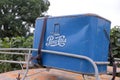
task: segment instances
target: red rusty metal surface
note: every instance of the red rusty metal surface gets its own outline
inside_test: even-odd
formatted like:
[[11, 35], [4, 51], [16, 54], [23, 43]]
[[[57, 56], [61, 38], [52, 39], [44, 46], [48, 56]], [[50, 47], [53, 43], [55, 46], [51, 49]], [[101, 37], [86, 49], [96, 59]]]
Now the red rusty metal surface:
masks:
[[[84, 80], [81, 74], [74, 73], [60, 70], [54, 69], [50, 69], [50, 71], [48, 71], [44, 68], [41, 68], [37, 69], [29, 69], [29, 71], [25, 79], [26, 80]], [[25, 71], [26, 70], [16, 70], [18, 71], [13, 71], [0, 74], [0, 80], [16, 80], [16, 77], [17, 79], [19, 72], [21, 74], [20, 77], [21, 79], [23, 75]], [[109, 80], [113, 77], [112, 76], [104, 74], [102, 75], [100, 75], [101, 80]], [[86, 78], [85, 76], [86, 80], [95, 80], [95, 77], [93, 76], [86, 76]], [[116, 80], [120, 80], [120, 77], [116, 77]]]

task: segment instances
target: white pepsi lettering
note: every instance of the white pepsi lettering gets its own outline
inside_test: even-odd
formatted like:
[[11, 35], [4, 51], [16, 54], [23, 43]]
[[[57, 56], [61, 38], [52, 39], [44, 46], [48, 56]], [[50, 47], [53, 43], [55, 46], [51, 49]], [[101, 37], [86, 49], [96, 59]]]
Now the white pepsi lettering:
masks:
[[51, 35], [49, 36], [48, 36], [46, 44], [46, 46], [50, 46], [53, 47], [57, 46], [64, 47], [66, 43], [66, 39], [64, 35], [60, 35], [56, 36]]

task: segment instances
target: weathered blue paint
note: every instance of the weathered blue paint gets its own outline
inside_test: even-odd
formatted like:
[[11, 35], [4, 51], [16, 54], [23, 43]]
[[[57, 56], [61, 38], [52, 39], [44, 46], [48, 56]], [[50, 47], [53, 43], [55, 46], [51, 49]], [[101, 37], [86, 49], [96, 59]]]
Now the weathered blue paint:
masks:
[[[86, 14], [82, 15], [76, 15], [68, 16], [54, 17], [50, 17], [47, 19], [47, 23], [44, 41], [43, 44], [42, 49], [48, 50], [52, 50], [57, 51], [64, 52], [81, 55], [87, 56], [95, 61], [101, 61], [106, 62], [108, 58], [108, 50], [109, 42], [104, 33], [104, 29], [106, 30], [109, 35], [110, 31], [110, 24], [111, 22], [101, 17], [96, 15], [91, 15]], [[43, 53], [43, 64], [44, 66], [56, 68], [71, 71], [86, 74], [94, 74], [94, 70], [91, 64], [85, 60], [81, 59], [73, 58], [64, 56], [56, 55], [45, 53]], [[44, 18], [38, 18], [36, 21], [36, 23], [34, 35], [34, 39], [33, 48], [38, 48], [41, 32], [43, 25]], [[106, 73], [106, 67], [108, 65], [97, 65], [99, 70], [99, 73]], [[33, 56], [37, 56], [37, 52], [33, 52]]]

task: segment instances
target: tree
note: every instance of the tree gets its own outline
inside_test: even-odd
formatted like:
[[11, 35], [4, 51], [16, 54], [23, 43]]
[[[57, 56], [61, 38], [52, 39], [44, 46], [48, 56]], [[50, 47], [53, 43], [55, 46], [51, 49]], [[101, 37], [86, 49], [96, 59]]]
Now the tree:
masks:
[[[8, 38], [8, 37], [1, 39], [0, 37], [0, 48], [31, 48], [32, 46], [33, 40], [33, 36], [28, 36], [30, 37], [14, 37]], [[1, 63], [0, 66], [0, 73], [9, 71], [14, 70], [16, 70], [21, 69], [21, 68], [20, 64], [8, 63]], [[25, 59], [26, 58], [22, 55], [7, 54], [0, 54], [0, 60], [7, 60], [20, 61], [24, 61]], [[12, 52], [27, 53], [26, 51], [16, 51], [12, 50]]]
[[110, 37], [111, 43], [112, 45], [111, 44], [112, 48], [112, 53], [114, 56], [115, 57], [120, 58], [120, 26], [115, 26], [115, 27], [111, 29], [111, 32]]
[[48, 9], [49, 5], [50, 5], [48, 1], [42, 0], [0, 0], [0, 37], [8, 37], [19, 36], [23, 36], [27, 35], [30, 30], [30, 27], [33, 27], [35, 22], [35, 20], [37, 17], [44, 16], [44, 14]]

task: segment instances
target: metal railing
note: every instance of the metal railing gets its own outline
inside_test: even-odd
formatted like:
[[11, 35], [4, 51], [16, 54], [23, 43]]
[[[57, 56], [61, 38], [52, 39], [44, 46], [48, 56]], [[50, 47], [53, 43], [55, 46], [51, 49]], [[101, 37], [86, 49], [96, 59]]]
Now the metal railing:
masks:
[[[28, 59], [27, 60], [23, 62], [19, 61], [15, 62], [17, 61], [0, 60], [0, 62], [6, 62], [15, 63], [24, 64], [28, 64], [26, 66], [26, 70], [22, 78], [22, 80], [25, 80], [25, 78], [28, 72], [29, 66], [29, 61], [31, 53], [31, 51], [38, 51], [38, 49], [26, 48], [0, 48], [0, 53], [3, 54], [11, 54], [22, 55], [26, 55], [27, 54], [28, 55]], [[96, 80], [100, 80], [99, 74], [97, 66], [97, 64], [100, 65], [109, 64], [109, 62], [95, 62], [90, 58], [86, 56], [79, 55], [73, 54], [62, 52], [53, 51], [49, 50], [43, 50], [43, 49], [40, 51], [45, 52], [50, 54], [54, 54], [61, 55], [71, 57], [82, 59], [84, 59], [88, 61], [93, 65], [95, 72], [95, 78]], [[5, 51], [12, 51], [12, 50], [16, 51], [17, 49], [17, 51], [21, 50], [24, 51], [28, 51], [28, 53], [19, 53], [13, 52], [15, 53], [9, 52], [2, 52]]]
[[[6, 60], [0, 60], [0, 62], [4, 63], [2, 62], [12, 63], [16, 63], [21, 65], [22, 64], [26, 64], [26, 70], [22, 78], [22, 80], [25, 80], [25, 78], [28, 72], [30, 62], [29, 61], [31, 55], [31, 51], [34, 51], [32, 50], [37, 51], [37, 49], [25, 48], [0, 48], [0, 54], [8, 54], [19, 55], [23, 55], [25, 58], [27, 55], [27, 59], [24, 60], [26, 61], [20, 61]], [[9, 52], [12, 51], [28, 51], [28, 53], [24, 52], [26, 53], [22, 52], [23, 53], [15, 52]], [[23, 70], [23, 65], [22, 68]]]

